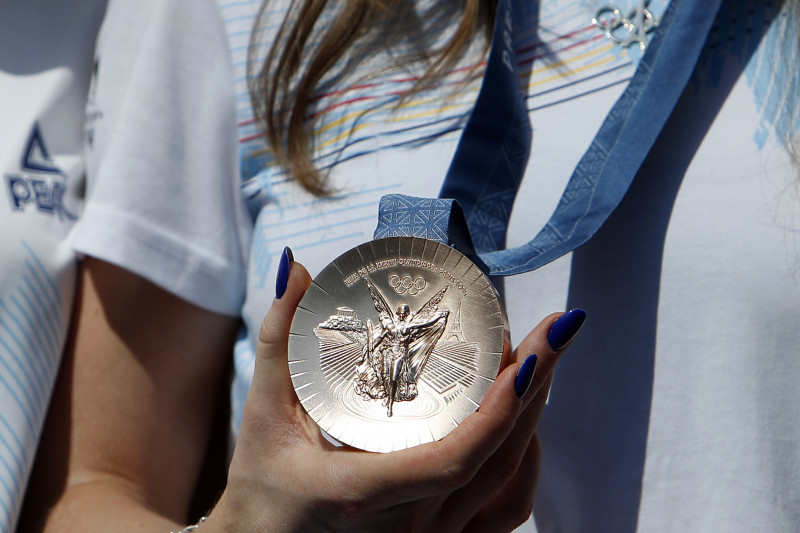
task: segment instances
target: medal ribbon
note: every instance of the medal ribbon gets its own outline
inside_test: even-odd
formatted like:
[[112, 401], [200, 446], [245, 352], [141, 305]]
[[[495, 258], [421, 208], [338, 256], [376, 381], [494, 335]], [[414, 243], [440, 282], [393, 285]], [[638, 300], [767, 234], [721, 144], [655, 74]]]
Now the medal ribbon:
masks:
[[394, 236], [414, 236], [432, 239], [452, 245], [471, 258], [489, 276], [503, 276], [528, 272], [562, 256], [590, 239], [620, 202], [667, 120], [690, 77], [722, 0], [671, 0], [629, 85], [612, 108], [591, 144], [574, 171], [551, 218], [531, 241], [521, 246], [505, 249], [506, 232], [512, 207], [527, 164], [531, 140], [531, 132], [525, 95], [520, 85], [512, 39], [512, 0], [499, 0], [490, 53], [482, 86], [437, 200], [387, 194], [381, 200], [375, 238]]

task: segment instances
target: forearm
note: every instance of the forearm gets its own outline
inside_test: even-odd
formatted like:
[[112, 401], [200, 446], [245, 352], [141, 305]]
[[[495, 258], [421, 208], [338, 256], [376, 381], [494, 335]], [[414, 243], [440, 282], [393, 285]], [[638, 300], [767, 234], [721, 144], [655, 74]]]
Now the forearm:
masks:
[[236, 320], [194, 307], [130, 273], [101, 262], [90, 260], [84, 265], [72, 329], [48, 415], [28, 496], [22, 531], [39, 531], [46, 515], [48, 531], [79, 531], [83, 533], [121, 528], [120, 520], [144, 531], [169, 531], [185, 520], [203, 464], [215, 405], [224, 400], [221, 385], [226, 382]]

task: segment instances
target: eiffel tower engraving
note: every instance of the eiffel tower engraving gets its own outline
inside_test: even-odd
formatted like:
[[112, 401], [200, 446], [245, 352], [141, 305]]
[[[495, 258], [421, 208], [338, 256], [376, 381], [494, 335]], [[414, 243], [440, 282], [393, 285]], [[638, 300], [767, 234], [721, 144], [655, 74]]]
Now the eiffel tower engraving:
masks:
[[460, 314], [461, 310], [461, 304], [460, 301], [453, 321], [451, 330], [447, 339], [449, 341], [455, 341], [463, 343], [467, 342], [462, 331], [461, 326]]

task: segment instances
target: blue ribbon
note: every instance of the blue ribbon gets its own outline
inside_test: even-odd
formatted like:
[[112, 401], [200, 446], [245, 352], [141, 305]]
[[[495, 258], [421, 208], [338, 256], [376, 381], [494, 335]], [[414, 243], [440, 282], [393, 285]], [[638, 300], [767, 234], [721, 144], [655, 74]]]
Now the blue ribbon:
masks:
[[453, 245], [474, 260], [490, 276], [504, 276], [528, 272], [560, 257], [589, 240], [619, 204], [661, 131], [690, 77], [722, 0], [671, 0], [632, 80], [612, 109], [570, 178], [556, 209], [541, 231], [528, 244], [505, 250], [506, 231], [513, 203], [527, 163], [531, 137], [527, 109], [520, 86], [513, 53], [510, 24], [513, 19], [510, 0], [500, 0], [498, 7], [491, 49], [483, 84], [472, 113], [466, 125], [438, 199], [423, 199], [401, 195], [387, 195], [381, 200], [375, 238], [391, 236], [423, 236]]

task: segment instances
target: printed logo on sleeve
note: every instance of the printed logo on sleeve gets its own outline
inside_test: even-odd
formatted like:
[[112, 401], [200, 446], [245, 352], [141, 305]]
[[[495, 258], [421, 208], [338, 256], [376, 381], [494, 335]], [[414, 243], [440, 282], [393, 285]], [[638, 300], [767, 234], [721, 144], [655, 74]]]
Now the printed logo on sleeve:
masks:
[[64, 174], [50, 157], [39, 128], [38, 123], [34, 123], [29, 138], [22, 155], [19, 173], [9, 173], [4, 176], [7, 194], [13, 211], [22, 212], [33, 209], [46, 214], [56, 215], [61, 219], [75, 220], [76, 216], [68, 211], [63, 204], [63, 199], [66, 188], [66, 178]]

